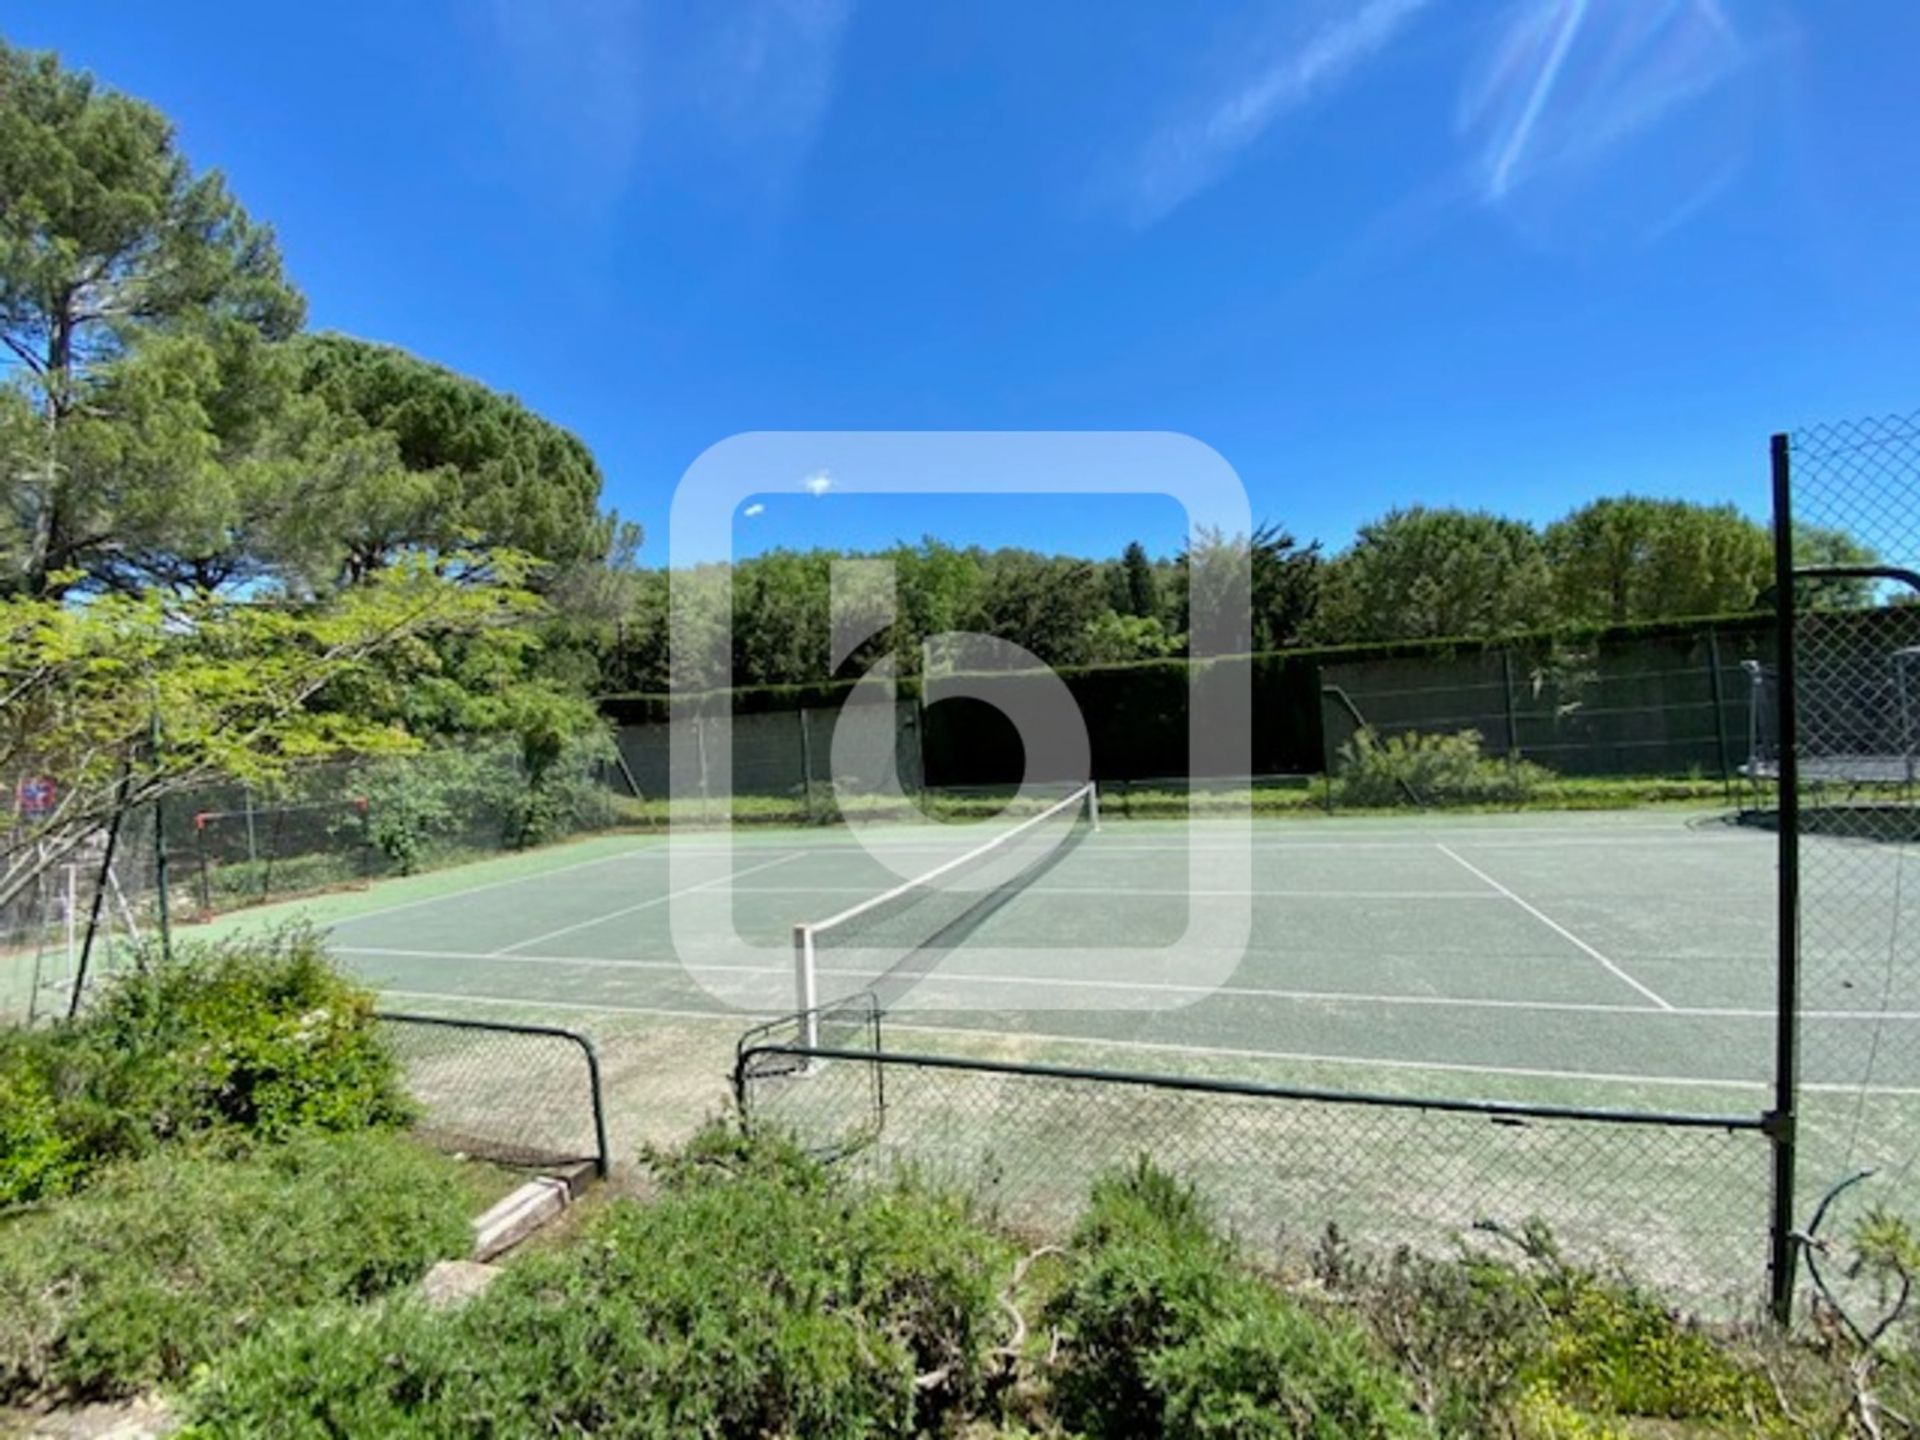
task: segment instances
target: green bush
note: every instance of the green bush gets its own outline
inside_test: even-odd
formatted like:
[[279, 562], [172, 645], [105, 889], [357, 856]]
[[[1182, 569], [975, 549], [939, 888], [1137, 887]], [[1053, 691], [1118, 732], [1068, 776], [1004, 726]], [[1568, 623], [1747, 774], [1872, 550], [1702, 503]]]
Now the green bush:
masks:
[[1131, 1440], [1160, 1436], [1262, 1437], [1267, 1436], [1384, 1437], [1422, 1433], [1402, 1383], [1372, 1354], [1359, 1331], [1309, 1314], [1242, 1265], [1231, 1246], [1217, 1234], [1194, 1192], [1143, 1160], [1133, 1170], [1100, 1180], [1074, 1237], [1070, 1275], [1047, 1309], [1066, 1343], [1056, 1384], [1061, 1419], [1092, 1436]]
[[370, 842], [403, 875], [425, 868], [449, 851], [467, 848], [521, 848], [612, 825], [618, 819], [613, 794], [602, 781], [600, 769], [614, 755], [611, 739], [601, 731], [563, 739], [551, 753], [542, 753], [538, 773], [530, 772], [520, 746], [505, 740], [477, 746], [438, 746], [418, 753], [371, 762], [353, 776], [352, 789], [367, 800], [367, 831]]
[[1444, 1434], [1514, 1433], [1528, 1440], [1585, 1440], [1622, 1433], [1613, 1422], [1623, 1418], [1739, 1427], [1741, 1435], [1781, 1432], [1779, 1399], [1762, 1369], [1740, 1358], [1726, 1338], [1686, 1322], [1629, 1283], [1568, 1263], [1544, 1225], [1533, 1223], [1505, 1235], [1519, 1247], [1518, 1264], [1474, 1253], [1446, 1260], [1400, 1252], [1383, 1262], [1355, 1258], [1334, 1240], [1321, 1248], [1319, 1278], [1381, 1338], [1400, 1370], [1416, 1379], [1423, 1407]]
[[1757, 1434], [1761, 1420], [1778, 1418], [1778, 1403], [1767, 1377], [1740, 1365], [1699, 1328], [1682, 1323], [1650, 1296], [1628, 1286], [1602, 1284], [1590, 1275], [1570, 1270], [1543, 1282], [1539, 1293], [1552, 1318], [1547, 1344], [1521, 1371], [1525, 1378], [1547, 1382], [1555, 1392], [1585, 1408], [1605, 1415], [1749, 1422]]
[[716, 1129], [659, 1167], [662, 1193], [650, 1206], [611, 1203], [570, 1247], [526, 1258], [485, 1294], [454, 1315], [429, 1317], [413, 1307], [287, 1325], [236, 1352], [193, 1396], [194, 1415], [208, 1434], [468, 1436], [472, 1434], [587, 1433], [608, 1436], [768, 1435], [891, 1436], [933, 1432], [983, 1390], [992, 1347], [1006, 1327], [995, 1300], [1011, 1259], [1005, 1244], [974, 1222], [960, 1202], [907, 1185], [862, 1191], [782, 1145], [753, 1143]]
[[191, 881], [195, 897], [210, 902], [210, 909], [217, 912], [282, 897], [309, 894], [350, 885], [367, 878], [366, 842], [343, 833], [338, 849], [281, 856], [271, 859], [229, 861], [210, 865], [203, 880], [196, 872]]
[[1398, 1369], [1415, 1380], [1420, 1405], [1444, 1435], [1498, 1432], [1498, 1421], [1512, 1405], [1523, 1366], [1547, 1344], [1548, 1320], [1533, 1278], [1512, 1266], [1471, 1255], [1445, 1259], [1402, 1249], [1384, 1258], [1356, 1257], [1335, 1232], [1329, 1232], [1318, 1254], [1320, 1282], [1379, 1337]]
[[1288, 1440], [1288, 1436], [1340, 1440], [1423, 1434], [1424, 1428], [1411, 1410], [1404, 1384], [1378, 1360], [1359, 1331], [1316, 1318], [1249, 1276], [1226, 1312], [1214, 1317], [1191, 1338], [1153, 1356], [1148, 1373], [1163, 1402], [1163, 1433], [1171, 1436], [1239, 1440]]
[[472, 1190], [456, 1164], [397, 1136], [308, 1136], [232, 1159], [173, 1150], [108, 1170], [86, 1194], [0, 1225], [0, 1402], [40, 1398], [106, 1398], [177, 1380], [279, 1312], [332, 1300], [361, 1300], [409, 1283], [437, 1259], [464, 1253], [471, 1245]]
[[85, 1165], [74, 1136], [62, 1128], [60, 1108], [54, 1094], [50, 1048], [26, 1031], [0, 1032], [0, 1209], [36, 1200], [42, 1195], [63, 1193]]
[[411, 1115], [396, 1066], [373, 1025], [371, 998], [333, 972], [313, 931], [296, 927], [263, 939], [190, 947], [110, 981], [79, 1019], [42, 1030], [0, 1036], [0, 1097], [10, 1101], [0, 1122], [0, 1204], [20, 1204], [64, 1193], [104, 1163], [147, 1153], [158, 1145], [226, 1130], [274, 1139], [308, 1128], [342, 1131], [404, 1123]]
[[1372, 730], [1362, 730], [1340, 747], [1338, 771], [1333, 783], [1335, 803], [1359, 807], [1397, 807], [1415, 804], [1515, 805], [1527, 803], [1552, 776], [1545, 768], [1524, 760], [1488, 758], [1483, 752], [1481, 735], [1472, 729], [1446, 735], [1411, 732], [1381, 740]]

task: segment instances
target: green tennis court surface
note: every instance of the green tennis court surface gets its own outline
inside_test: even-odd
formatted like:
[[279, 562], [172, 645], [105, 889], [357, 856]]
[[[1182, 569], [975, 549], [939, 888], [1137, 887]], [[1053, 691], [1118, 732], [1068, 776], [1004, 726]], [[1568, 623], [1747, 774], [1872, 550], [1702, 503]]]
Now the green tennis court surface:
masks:
[[[893, 1008], [890, 1044], [1042, 1055], [1067, 1049], [1119, 1067], [1302, 1077], [1350, 1088], [1747, 1112], [1765, 1108], [1773, 1061], [1774, 839], [1705, 814], [1646, 813], [1395, 818], [1255, 823], [1245, 884], [1220, 885], [1235, 832], [1206, 823], [1108, 822], [1002, 905]], [[899, 881], [868, 849], [884, 851], [904, 870], [931, 868], [994, 831], [958, 825], [866, 832], [796, 831], [603, 840], [378, 886], [245, 917], [305, 912], [328, 929], [340, 959], [369, 984], [414, 1007], [749, 1020], [794, 1009], [793, 925], [828, 917]], [[1809, 1093], [1899, 1102], [1920, 1091], [1920, 974], [1893, 969], [1874, 975], [1810, 974], [1804, 1014]], [[1886, 847], [1865, 867], [1880, 876], [1845, 899], [1864, 930], [1899, 934], [1901, 847]], [[1245, 951], [1224, 978], [1180, 944], [1208, 945], [1213, 918], [1238, 905], [1251, 916]], [[861, 988], [872, 975], [821, 957], [822, 999]]]

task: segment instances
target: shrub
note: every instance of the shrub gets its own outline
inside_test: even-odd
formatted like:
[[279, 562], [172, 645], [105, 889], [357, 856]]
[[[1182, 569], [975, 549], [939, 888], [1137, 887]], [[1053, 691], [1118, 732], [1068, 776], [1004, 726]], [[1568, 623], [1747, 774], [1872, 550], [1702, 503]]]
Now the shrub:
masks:
[[1171, 1436], [1249, 1440], [1319, 1437], [1329, 1440], [1418, 1435], [1423, 1429], [1411, 1410], [1403, 1383], [1380, 1363], [1357, 1330], [1317, 1319], [1249, 1276], [1228, 1311], [1212, 1319], [1191, 1338], [1154, 1356], [1148, 1369], [1154, 1386], [1163, 1398], [1163, 1432]]
[[172, 1151], [113, 1168], [86, 1194], [0, 1226], [0, 1401], [35, 1397], [106, 1398], [176, 1380], [280, 1311], [325, 1301], [366, 1299], [413, 1280], [438, 1258], [464, 1253], [471, 1244], [470, 1189], [455, 1163], [397, 1136], [308, 1136], [235, 1159]]
[[224, 1130], [277, 1139], [307, 1128], [341, 1131], [403, 1123], [410, 1115], [397, 1070], [373, 1023], [370, 997], [332, 971], [312, 930], [293, 927], [269, 938], [185, 948], [170, 962], [157, 962], [111, 980], [80, 1019], [37, 1032], [9, 1034], [0, 1040], [0, 1097], [10, 1101], [0, 1125], [0, 1203], [19, 1204], [65, 1193], [106, 1162], [147, 1153], [159, 1144]]
[[1541, 1295], [1553, 1318], [1547, 1348], [1522, 1371], [1526, 1376], [1548, 1382], [1559, 1394], [1603, 1414], [1677, 1419], [1754, 1421], [1777, 1416], [1778, 1403], [1766, 1378], [1741, 1366], [1701, 1330], [1678, 1321], [1651, 1297], [1630, 1287], [1605, 1285], [1583, 1272], [1569, 1271], [1542, 1284]]
[[63, 1133], [59, 1107], [53, 1092], [50, 1048], [34, 1033], [0, 1031], [0, 1208], [32, 1201], [44, 1195], [63, 1193], [84, 1165], [73, 1136]]
[[504, 740], [477, 746], [439, 746], [419, 753], [372, 762], [355, 775], [353, 788], [368, 801], [368, 838], [401, 874], [414, 873], [460, 842], [485, 848], [531, 846], [615, 823], [613, 796], [601, 779], [600, 769], [615, 753], [609, 736], [597, 730], [558, 740], [550, 752], [542, 751], [537, 769], [530, 769], [521, 747]]
[[526, 1258], [485, 1294], [454, 1315], [430, 1318], [409, 1306], [358, 1319], [302, 1320], [244, 1347], [194, 1394], [193, 1409], [208, 1433], [355, 1434], [591, 1433], [610, 1436], [761, 1435], [903, 1436], [935, 1429], [983, 1386], [991, 1346], [1003, 1330], [995, 1289], [1011, 1258], [1006, 1246], [975, 1223], [960, 1203], [905, 1184], [863, 1192], [782, 1144], [753, 1143], [716, 1129], [658, 1165], [663, 1190], [651, 1206], [615, 1201], [567, 1248]]
[[1414, 1378], [1422, 1405], [1446, 1434], [1512, 1431], [1527, 1440], [1596, 1440], [1621, 1433], [1612, 1421], [1624, 1417], [1741, 1426], [1740, 1433], [1767, 1433], [1781, 1424], [1780, 1401], [1760, 1367], [1743, 1363], [1724, 1339], [1678, 1318], [1632, 1284], [1575, 1265], [1563, 1257], [1547, 1227], [1534, 1221], [1516, 1231], [1496, 1231], [1519, 1247], [1518, 1264], [1473, 1253], [1449, 1260], [1399, 1252], [1382, 1264], [1323, 1246], [1319, 1276], [1379, 1334], [1401, 1370]]
[[1312, 1316], [1245, 1268], [1212, 1226], [1195, 1192], [1143, 1160], [1131, 1170], [1099, 1181], [1074, 1238], [1072, 1271], [1048, 1311], [1067, 1343], [1057, 1383], [1061, 1418], [1093, 1436], [1129, 1440], [1164, 1435], [1382, 1437], [1421, 1433], [1403, 1385], [1371, 1353], [1359, 1331]]
[[1493, 805], [1526, 803], [1551, 776], [1545, 768], [1524, 760], [1494, 759], [1483, 754], [1481, 735], [1471, 729], [1448, 735], [1411, 732], [1381, 740], [1371, 729], [1363, 729], [1339, 749], [1340, 769], [1333, 783], [1335, 802], [1358, 807], [1395, 807], [1410, 804], [1470, 804]]
[[1447, 1260], [1402, 1249], [1385, 1258], [1355, 1256], [1332, 1231], [1319, 1252], [1321, 1281], [1378, 1336], [1399, 1369], [1413, 1381], [1421, 1408], [1444, 1434], [1482, 1433], [1498, 1429], [1497, 1420], [1511, 1405], [1522, 1366], [1546, 1345], [1548, 1320], [1532, 1277], [1509, 1265], [1469, 1254]]

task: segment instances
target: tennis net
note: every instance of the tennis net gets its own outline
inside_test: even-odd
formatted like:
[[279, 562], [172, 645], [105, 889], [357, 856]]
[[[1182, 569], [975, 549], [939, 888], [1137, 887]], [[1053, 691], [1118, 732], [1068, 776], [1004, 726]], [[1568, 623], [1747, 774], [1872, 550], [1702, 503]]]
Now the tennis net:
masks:
[[1005, 903], [1066, 856], [1099, 822], [1096, 786], [1088, 782], [982, 844], [896, 886], [821, 921], [797, 925], [794, 931], [797, 994], [802, 1043], [820, 1045], [823, 1007], [837, 1007], [851, 995], [869, 995], [880, 1014], [890, 1010], [950, 952]]

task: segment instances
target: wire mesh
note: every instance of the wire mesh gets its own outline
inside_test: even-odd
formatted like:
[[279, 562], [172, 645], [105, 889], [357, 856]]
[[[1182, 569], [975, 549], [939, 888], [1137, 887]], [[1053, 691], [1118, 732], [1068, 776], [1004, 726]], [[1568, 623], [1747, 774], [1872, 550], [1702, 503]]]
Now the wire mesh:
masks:
[[924, 782], [917, 701], [868, 697], [856, 692], [842, 705], [741, 713], [726, 717], [690, 715], [620, 726], [616, 738], [625, 778], [640, 800], [680, 825], [736, 822], [829, 824], [840, 821], [899, 820], [907, 811], [900, 797], [918, 795]]
[[192, 808], [188, 815], [191, 838], [174, 859], [186, 915], [207, 917], [245, 905], [364, 883], [386, 866], [373, 841], [370, 808], [365, 796], [354, 795], [281, 803], [267, 802], [245, 791], [234, 808]]
[[[1846, 1170], [1864, 1161], [1910, 1177], [1920, 1146], [1920, 886], [1913, 845], [1920, 837], [1920, 796], [1914, 787], [1920, 748], [1920, 588], [1896, 572], [1920, 569], [1920, 414], [1812, 427], [1787, 438], [1796, 606], [1793, 711], [1797, 729], [1801, 1058], [1804, 1080], [1840, 1095], [1844, 1101], [1827, 1119], [1823, 1163], [1802, 1165], [1800, 1210]], [[1812, 1018], [1837, 1014], [1844, 1024]]]
[[1449, 735], [1472, 731], [1488, 756], [1527, 759], [1559, 775], [1716, 779], [1732, 784], [1744, 759], [1750, 683], [1744, 663], [1771, 659], [1772, 641], [1767, 620], [1733, 622], [1666, 633], [1605, 636], [1583, 641], [1530, 642], [1477, 651], [1372, 658], [1327, 664], [1321, 667], [1323, 758], [1328, 774], [1339, 774], [1356, 731], [1363, 726], [1382, 740], [1406, 734]]
[[80, 989], [128, 968], [155, 927], [156, 913], [154, 888], [155, 838], [152, 810], [144, 807], [123, 811], [117, 824], [60, 833], [49, 844], [9, 848], [6, 865], [16, 881], [0, 908], [0, 1019], [27, 1022], [68, 1014]]
[[429, 1139], [448, 1148], [511, 1165], [534, 1167], [593, 1161], [604, 1175], [609, 1164], [598, 1057], [591, 1041], [580, 1033], [556, 1028], [381, 1011], [377, 1018], [387, 1045], [402, 1067], [407, 1089], [421, 1110], [417, 1128]]
[[747, 1123], [786, 1134], [873, 1177], [906, 1170], [969, 1193], [1017, 1229], [1056, 1235], [1071, 1225], [1095, 1176], [1145, 1155], [1194, 1184], [1246, 1245], [1278, 1264], [1299, 1257], [1332, 1227], [1361, 1245], [1445, 1253], [1483, 1228], [1545, 1221], [1569, 1257], [1613, 1267], [1704, 1308], [1752, 1310], [1765, 1273], [1769, 1146], [1756, 1120], [1718, 1117], [1646, 1117], [1325, 1095], [1236, 1084], [864, 1051], [797, 1065], [795, 1047], [744, 1050], [736, 1083]]

